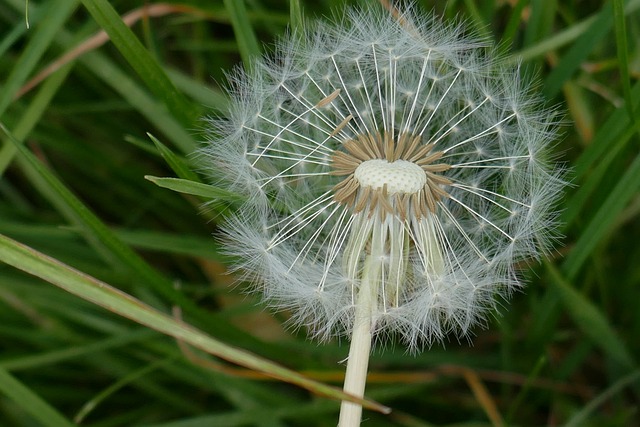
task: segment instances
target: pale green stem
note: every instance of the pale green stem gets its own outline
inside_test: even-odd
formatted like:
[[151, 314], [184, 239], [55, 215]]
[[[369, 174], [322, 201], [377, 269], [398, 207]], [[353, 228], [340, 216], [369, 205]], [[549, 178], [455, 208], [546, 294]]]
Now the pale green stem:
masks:
[[[380, 233], [379, 234], [375, 226], [371, 242], [371, 252], [366, 259], [356, 300], [355, 315], [344, 385], [344, 391], [359, 397], [363, 397], [365, 388], [371, 345], [375, 314], [378, 302], [378, 289], [380, 278], [380, 259], [383, 249]], [[355, 427], [360, 425], [362, 413], [362, 407], [358, 404], [342, 401], [338, 427]]]

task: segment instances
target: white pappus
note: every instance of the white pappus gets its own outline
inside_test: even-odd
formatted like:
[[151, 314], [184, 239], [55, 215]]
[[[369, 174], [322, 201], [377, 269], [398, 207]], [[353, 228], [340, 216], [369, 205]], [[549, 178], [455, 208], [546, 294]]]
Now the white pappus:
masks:
[[466, 33], [463, 26], [446, 24], [409, 8], [395, 15], [381, 8], [347, 9], [339, 20], [312, 24], [281, 39], [273, 56], [257, 60], [251, 71], [237, 70], [231, 77], [231, 108], [227, 119], [210, 119], [211, 137], [202, 152], [206, 167], [217, 182], [245, 197], [243, 205], [222, 227], [227, 251], [238, 258], [237, 268], [273, 308], [290, 310], [293, 324], [306, 326], [313, 336], [323, 339], [339, 334], [350, 335], [358, 317], [367, 320], [370, 336], [398, 335], [413, 351], [451, 335], [464, 336], [520, 284], [513, 264], [543, 254], [555, 236], [556, 216], [554, 207], [565, 184], [549, 150], [556, 135], [557, 115], [540, 101], [520, 78], [518, 67], [502, 66], [489, 42]]

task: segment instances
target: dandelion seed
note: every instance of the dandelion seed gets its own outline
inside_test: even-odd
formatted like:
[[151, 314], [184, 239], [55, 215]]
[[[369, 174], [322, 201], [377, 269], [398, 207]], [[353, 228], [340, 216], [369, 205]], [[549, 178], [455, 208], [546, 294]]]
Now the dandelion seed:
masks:
[[[237, 267], [274, 308], [291, 310], [293, 324], [306, 326], [312, 336], [323, 339], [342, 334], [352, 338], [345, 390], [362, 396], [370, 346], [373, 338], [397, 335], [414, 351], [450, 336], [465, 336], [497, 305], [496, 298], [506, 297], [520, 285], [513, 268], [515, 262], [543, 254], [554, 237], [555, 214], [553, 208], [563, 184], [560, 171], [548, 158], [556, 126], [553, 111], [544, 108], [519, 78], [517, 69], [501, 68], [489, 44], [465, 34], [463, 27], [446, 25], [410, 10], [393, 14], [381, 8], [348, 9], [339, 23], [319, 23], [302, 33], [282, 40], [273, 59], [260, 60], [249, 74], [241, 71], [232, 76], [234, 95], [228, 120], [212, 120], [213, 136], [204, 151], [215, 177], [234, 191], [246, 195], [247, 202], [224, 227], [227, 250], [240, 259]], [[357, 409], [343, 419], [340, 425], [351, 425], [361, 417]]]

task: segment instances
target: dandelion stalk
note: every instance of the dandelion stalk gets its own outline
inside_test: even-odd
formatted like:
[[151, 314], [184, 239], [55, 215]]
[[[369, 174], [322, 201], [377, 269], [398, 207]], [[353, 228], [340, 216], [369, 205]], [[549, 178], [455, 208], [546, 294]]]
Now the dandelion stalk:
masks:
[[[274, 58], [257, 61], [250, 72], [238, 70], [231, 76], [233, 97], [228, 119], [211, 119], [212, 138], [202, 153], [218, 183], [244, 196], [244, 206], [222, 226], [226, 250], [240, 260], [235, 267], [274, 308], [291, 311], [291, 324], [305, 326], [311, 335], [324, 340], [340, 334], [351, 338], [344, 390], [360, 396], [364, 393], [370, 348], [380, 337], [397, 336], [414, 352], [451, 336], [465, 336], [497, 306], [496, 297], [508, 297], [520, 284], [513, 266], [517, 261], [541, 256], [553, 240], [556, 214], [553, 207], [564, 184], [561, 170], [550, 160], [549, 147], [555, 135], [554, 113], [534, 97], [516, 69], [501, 67], [490, 44], [466, 34], [462, 26], [449, 26], [409, 9], [392, 14], [382, 8], [347, 9], [339, 21], [300, 26], [300, 32], [281, 40]], [[356, 426], [361, 418], [361, 407], [343, 402], [339, 425]]]
[[[344, 391], [359, 397], [363, 397], [365, 388], [374, 326], [375, 311], [377, 307], [376, 297], [377, 293], [376, 274], [375, 270], [380, 268], [380, 264], [375, 255], [375, 249], [372, 248], [372, 252], [365, 263], [360, 289], [357, 296], [355, 314], [344, 384]], [[343, 401], [340, 409], [339, 427], [359, 426], [361, 420], [362, 408], [359, 404]]]

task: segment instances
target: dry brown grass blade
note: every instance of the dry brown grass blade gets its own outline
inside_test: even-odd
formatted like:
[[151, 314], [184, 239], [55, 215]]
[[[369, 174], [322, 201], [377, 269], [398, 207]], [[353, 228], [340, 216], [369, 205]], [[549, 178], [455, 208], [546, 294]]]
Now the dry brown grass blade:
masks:
[[[105, 31], [99, 31], [76, 47], [69, 51], [52, 62], [24, 85], [20, 89], [15, 95], [14, 100], [21, 97], [39, 84], [49, 76], [62, 67], [80, 57], [80, 56], [97, 48], [109, 41], [109, 37]], [[155, 17], [159, 17], [179, 13], [188, 13], [198, 15], [205, 16], [205, 13], [198, 9], [192, 7], [161, 3], [144, 6], [133, 10], [122, 16], [123, 22], [130, 27], [140, 20]]]
[[494, 400], [480, 378], [477, 373], [470, 369], [464, 369], [463, 374], [464, 378], [478, 402], [484, 411], [494, 427], [504, 427], [505, 425], [504, 421], [498, 410]]

